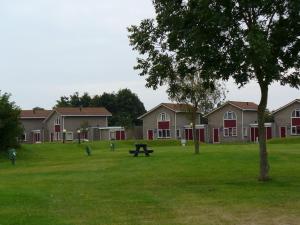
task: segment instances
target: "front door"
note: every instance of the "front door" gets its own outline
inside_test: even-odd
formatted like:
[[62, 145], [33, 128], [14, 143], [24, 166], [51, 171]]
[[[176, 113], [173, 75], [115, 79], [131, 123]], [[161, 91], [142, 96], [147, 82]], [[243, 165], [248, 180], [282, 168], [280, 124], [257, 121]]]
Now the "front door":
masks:
[[41, 133], [37, 132], [33, 134], [33, 143], [36, 143], [41, 142], [40, 135], [40, 134]]
[[258, 140], [258, 128], [256, 127], [251, 127], [251, 141], [253, 142], [257, 142]]
[[219, 128], [214, 128], [213, 131], [213, 143], [219, 143], [220, 142], [219, 137]]
[[280, 127], [280, 136], [281, 138], [285, 138], [286, 136], [286, 127]]
[[148, 130], [148, 140], [153, 140], [153, 130]]

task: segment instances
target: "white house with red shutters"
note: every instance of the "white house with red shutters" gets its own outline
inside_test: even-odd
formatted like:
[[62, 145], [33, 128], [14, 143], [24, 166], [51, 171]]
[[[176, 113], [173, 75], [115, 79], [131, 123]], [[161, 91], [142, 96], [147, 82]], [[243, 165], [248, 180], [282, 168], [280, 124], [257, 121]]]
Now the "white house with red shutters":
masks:
[[281, 107], [273, 112], [274, 121], [275, 121], [276, 132], [276, 136], [282, 138], [283, 138], [291, 136], [300, 136], [300, 99], [295, 99], [295, 100]]
[[[182, 139], [193, 140], [193, 134], [192, 127], [189, 110], [191, 106], [184, 104], [162, 103], [150, 110], [146, 113], [139, 117], [143, 122], [143, 138], [148, 140], [159, 139]], [[200, 112], [196, 124], [196, 137], [202, 142], [206, 142], [206, 125], [200, 125]]]

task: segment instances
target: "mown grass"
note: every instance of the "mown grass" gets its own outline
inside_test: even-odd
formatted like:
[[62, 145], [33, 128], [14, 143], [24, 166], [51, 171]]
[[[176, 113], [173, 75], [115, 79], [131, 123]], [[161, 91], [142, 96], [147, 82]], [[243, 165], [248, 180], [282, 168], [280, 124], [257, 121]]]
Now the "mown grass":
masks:
[[86, 144], [56, 144], [24, 145], [18, 152], [16, 165], [14, 167], [3, 155], [0, 160], [0, 225], [31, 225], [41, 224], [50, 225], [54, 224], [63, 225], [142, 225], [146, 224], [161, 225], [198, 224], [209, 225], [226, 224], [230, 225], [247, 224], [259, 224], [263, 225], [274, 224], [287, 224], [296, 225], [300, 223], [300, 142], [294, 141], [282, 143], [278, 141], [268, 145], [271, 168], [270, 174], [272, 178], [271, 182], [263, 183], [257, 181], [258, 169], [258, 148], [257, 144], [225, 145], [201, 145], [201, 154], [195, 156], [192, 145], [183, 148], [178, 141], [153, 142], [148, 143], [155, 151], [154, 155], [148, 158], [143, 156], [135, 158], [128, 154], [128, 150], [133, 148], [134, 141], [116, 142], [116, 151], [110, 151], [109, 142], [98, 142], [88, 144], [93, 148], [92, 156], [88, 157], [83, 149]]

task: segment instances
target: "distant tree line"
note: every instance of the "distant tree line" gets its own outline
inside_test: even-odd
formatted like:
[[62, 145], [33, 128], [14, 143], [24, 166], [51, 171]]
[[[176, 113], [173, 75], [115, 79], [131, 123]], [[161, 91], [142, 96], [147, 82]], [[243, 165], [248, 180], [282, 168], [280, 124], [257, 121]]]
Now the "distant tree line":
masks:
[[109, 126], [117, 126], [132, 127], [136, 125], [141, 125], [141, 121], [137, 119], [138, 117], [146, 112], [144, 105], [140, 100], [137, 95], [128, 89], [122, 89], [115, 93], [107, 93], [105, 92], [101, 95], [90, 96], [86, 91], [82, 96], [77, 92], [69, 96], [62, 96], [57, 102], [56, 107], [104, 107], [111, 112], [113, 116], [109, 120]]

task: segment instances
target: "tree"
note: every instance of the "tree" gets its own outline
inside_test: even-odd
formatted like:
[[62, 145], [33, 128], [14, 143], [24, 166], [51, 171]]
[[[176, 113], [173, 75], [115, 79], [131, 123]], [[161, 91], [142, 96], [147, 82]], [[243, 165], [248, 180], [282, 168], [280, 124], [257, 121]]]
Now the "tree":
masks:
[[134, 125], [141, 125], [141, 121], [137, 119], [140, 115], [142, 115], [147, 112], [146, 111], [144, 105], [140, 100], [137, 95], [132, 92], [131, 90], [127, 89], [122, 89], [117, 92], [116, 97], [116, 101], [118, 108], [117, 115], [119, 118], [118, 120], [121, 125], [125, 127], [131, 127]]
[[13, 148], [18, 147], [18, 138], [21, 137], [23, 130], [19, 119], [21, 110], [16, 106], [14, 102], [10, 102], [10, 95], [6, 93], [2, 94], [0, 92], [0, 149], [1, 151], [6, 150], [8, 150], [8, 148]]
[[109, 118], [108, 122], [110, 126], [118, 126], [131, 127], [135, 125], [139, 125], [142, 123], [136, 118], [146, 112], [145, 107], [136, 94], [135, 94], [128, 89], [122, 89], [115, 93], [107, 93], [105, 92], [101, 95], [96, 95], [92, 98], [86, 91], [81, 97], [78, 92], [76, 92], [68, 97], [64, 96], [60, 97], [60, 100], [57, 101], [56, 107], [104, 107], [114, 115]]
[[296, 0], [229, 0], [219, 1], [179, 0], [175, 1], [167, 0], [153, 0], [156, 13], [156, 20], [147, 19], [142, 21], [139, 27], [134, 26], [129, 29], [131, 33], [131, 40], [138, 40], [133, 43], [136, 49], [142, 54], [151, 52], [146, 59], [138, 59], [138, 69], [142, 69], [141, 75], [150, 74], [146, 81], [157, 85], [162, 79], [172, 79], [172, 74], [166, 73], [162, 74], [158, 73], [160, 62], [164, 61], [169, 66], [171, 58], [182, 58], [190, 60], [190, 65], [201, 65], [203, 80], [216, 79], [227, 80], [232, 77], [241, 88], [252, 80], [258, 82], [261, 93], [261, 98], [258, 108], [259, 141], [260, 157], [260, 169], [259, 180], [266, 182], [269, 178], [268, 174], [269, 168], [268, 157], [264, 130], [265, 114], [268, 98], [268, 89], [271, 83], [276, 81], [282, 84], [298, 88], [300, 84], [299, 72], [300, 62], [299, 52], [300, 48], [300, 2]]
[[[173, 81], [172, 88], [175, 88], [174, 92], [171, 88], [168, 89], [168, 93], [171, 99], [177, 102], [184, 103], [190, 107], [187, 108], [188, 114], [187, 114], [192, 124], [194, 145], [196, 154], [199, 154], [200, 150], [199, 140], [197, 136], [196, 130], [196, 126], [198, 114], [205, 114], [209, 112], [215, 106], [225, 100], [225, 87], [219, 83], [215, 82], [211, 88], [205, 86], [202, 78], [201, 77], [201, 73], [197, 73], [195, 74], [188, 74], [184, 77], [177, 77], [175, 81]], [[201, 116], [200, 118], [200, 124], [201, 122]]]

